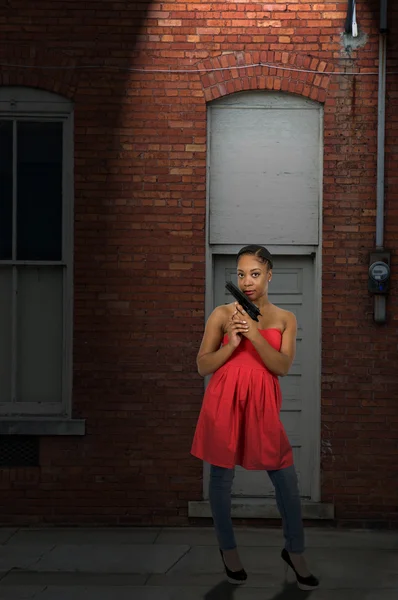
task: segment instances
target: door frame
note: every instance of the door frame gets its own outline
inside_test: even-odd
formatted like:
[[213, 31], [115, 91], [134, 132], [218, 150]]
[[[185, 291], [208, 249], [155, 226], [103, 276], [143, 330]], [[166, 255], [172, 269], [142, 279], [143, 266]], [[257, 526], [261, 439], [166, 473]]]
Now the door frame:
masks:
[[[311, 480], [311, 501], [320, 503], [321, 497], [321, 374], [322, 331], [321, 327], [322, 317], [322, 244], [323, 200], [323, 149], [324, 145], [323, 126], [323, 107], [321, 106], [319, 112], [320, 124], [319, 155], [319, 165], [321, 175], [319, 179], [319, 194], [318, 245], [267, 245], [268, 250], [274, 255], [297, 255], [314, 257], [314, 337], [318, 358], [314, 363], [314, 375], [313, 388], [314, 400], [310, 426], [312, 431], [318, 432], [313, 441], [313, 454]], [[242, 246], [231, 244], [210, 244], [210, 186], [211, 182], [210, 171], [211, 143], [211, 106], [207, 105], [207, 141], [206, 164], [206, 180], [205, 265], [205, 323], [214, 308], [214, 291], [215, 287], [214, 274], [214, 264], [215, 256], [221, 254], [236, 255]], [[210, 464], [203, 462], [203, 499], [208, 500], [208, 485], [210, 474]], [[204, 387], [208, 385], [209, 377], [204, 379]], [[261, 243], [260, 239], [255, 243]], [[266, 241], [262, 242], [266, 245]]]

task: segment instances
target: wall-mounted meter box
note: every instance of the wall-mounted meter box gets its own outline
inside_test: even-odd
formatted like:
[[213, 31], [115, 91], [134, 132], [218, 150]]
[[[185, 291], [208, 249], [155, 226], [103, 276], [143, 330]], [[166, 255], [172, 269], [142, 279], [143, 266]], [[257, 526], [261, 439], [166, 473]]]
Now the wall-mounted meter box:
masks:
[[372, 294], [388, 294], [390, 287], [390, 253], [383, 251], [375, 251], [370, 256], [370, 262], [368, 284], [368, 291]]

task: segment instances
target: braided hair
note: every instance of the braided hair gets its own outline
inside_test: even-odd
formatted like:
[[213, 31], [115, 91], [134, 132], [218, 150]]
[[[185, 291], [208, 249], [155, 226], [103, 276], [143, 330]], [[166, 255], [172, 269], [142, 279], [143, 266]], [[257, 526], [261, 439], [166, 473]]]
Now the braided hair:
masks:
[[237, 255], [237, 263], [242, 255], [252, 255], [259, 259], [261, 263], [268, 265], [268, 270], [273, 268], [273, 260], [272, 256], [268, 250], [264, 247], [259, 245], [249, 245], [242, 248]]

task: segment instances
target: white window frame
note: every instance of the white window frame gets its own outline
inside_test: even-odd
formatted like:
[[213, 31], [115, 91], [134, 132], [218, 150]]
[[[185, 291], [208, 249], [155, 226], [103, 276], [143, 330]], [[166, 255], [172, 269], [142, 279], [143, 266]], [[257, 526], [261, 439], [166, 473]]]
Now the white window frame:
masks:
[[[12, 402], [0, 402], [0, 414], [21, 419], [28, 417], [60, 417], [64, 420], [71, 418], [72, 404], [73, 360], [73, 237], [74, 221], [74, 116], [73, 103], [67, 99], [47, 91], [24, 87], [0, 87], [0, 120], [13, 120], [13, 135], [15, 136], [16, 121], [25, 120], [39, 122], [61, 122], [63, 126], [62, 169], [62, 256], [60, 261], [14, 260], [0, 260], [0, 266], [13, 267], [13, 287], [16, 282], [16, 270], [19, 265], [42, 266], [58, 266], [63, 268], [63, 303], [62, 396], [60, 401], [40, 403], [16, 402], [16, 381], [15, 372], [17, 361], [15, 354], [17, 326], [15, 315], [15, 297], [13, 298], [12, 341], [14, 352], [13, 360]], [[0, 429], [0, 433], [41, 433], [36, 427], [34, 432], [27, 426], [23, 431], [11, 425], [11, 430], [4, 431], [4, 424]], [[59, 433], [46, 424], [44, 428], [46, 433], [53, 434], [60, 433], [65, 434], [71, 433], [64, 423]], [[16, 155], [13, 159], [13, 178], [17, 176], [15, 165]], [[15, 186], [14, 184], [13, 211], [15, 211]]]

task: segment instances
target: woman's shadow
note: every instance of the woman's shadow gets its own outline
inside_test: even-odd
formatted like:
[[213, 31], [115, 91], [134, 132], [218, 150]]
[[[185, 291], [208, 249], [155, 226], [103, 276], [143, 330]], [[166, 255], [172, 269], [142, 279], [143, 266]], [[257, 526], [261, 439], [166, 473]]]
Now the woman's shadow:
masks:
[[[223, 581], [216, 586], [204, 595], [204, 600], [234, 600], [234, 596], [235, 592], [239, 586], [233, 585], [226, 581]], [[298, 589], [296, 583], [284, 583], [283, 589], [278, 591], [275, 595], [269, 598], [267, 596], [267, 600], [306, 600], [312, 592], [304, 592]]]

